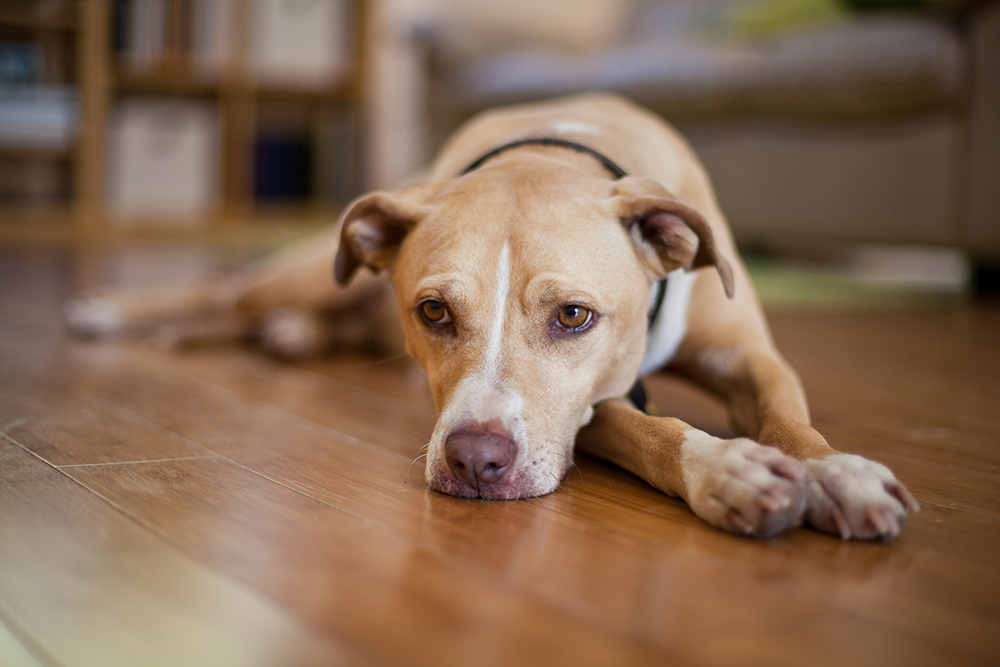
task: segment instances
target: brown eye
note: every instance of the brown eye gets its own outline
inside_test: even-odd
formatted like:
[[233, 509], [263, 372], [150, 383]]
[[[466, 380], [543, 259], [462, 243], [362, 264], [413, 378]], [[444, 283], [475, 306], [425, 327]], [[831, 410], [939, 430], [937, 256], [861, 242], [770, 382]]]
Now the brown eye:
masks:
[[559, 325], [566, 329], [573, 330], [577, 330], [583, 327], [591, 321], [591, 311], [579, 305], [567, 305], [559, 313], [557, 319]]
[[447, 308], [443, 302], [431, 298], [420, 303], [418, 307], [421, 314], [428, 322], [435, 324], [444, 324], [450, 322], [450, 317]]

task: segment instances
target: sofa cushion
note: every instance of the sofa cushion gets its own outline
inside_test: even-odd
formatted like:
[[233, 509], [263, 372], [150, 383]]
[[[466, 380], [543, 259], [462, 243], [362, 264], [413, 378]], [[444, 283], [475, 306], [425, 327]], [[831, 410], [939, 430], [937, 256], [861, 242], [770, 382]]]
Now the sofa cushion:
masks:
[[470, 109], [576, 91], [602, 89], [622, 92], [671, 116], [758, 112], [779, 114], [852, 118], [914, 111], [947, 103], [959, 96], [966, 78], [963, 48], [956, 30], [944, 23], [916, 15], [888, 14], [862, 17], [804, 28], [763, 41], [750, 42], [675, 36], [581, 54], [549, 49], [537, 49], [475, 58], [452, 69], [448, 78], [454, 104]]
[[944, 24], [923, 18], [890, 16], [854, 20], [816, 29], [803, 30], [775, 40], [763, 49], [764, 55], [747, 92], [750, 106], [757, 110], [773, 112], [845, 115], [904, 112], [937, 105], [957, 96], [964, 80], [965, 68], [962, 45], [955, 30]]

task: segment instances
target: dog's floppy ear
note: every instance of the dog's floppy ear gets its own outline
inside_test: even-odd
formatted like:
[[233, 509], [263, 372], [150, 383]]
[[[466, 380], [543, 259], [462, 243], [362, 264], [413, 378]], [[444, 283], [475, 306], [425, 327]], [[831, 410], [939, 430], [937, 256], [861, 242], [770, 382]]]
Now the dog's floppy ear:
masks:
[[342, 216], [340, 241], [335, 260], [334, 273], [337, 282], [346, 285], [360, 266], [365, 265], [374, 271], [389, 270], [405, 237], [430, 210], [427, 200], [440, 189], [440, 184], [424, 184], [392, 192], [373, 192], [354, 200], [345, 210]]
[[676, 199], [667, 189], [652, 180], [632, 177], [626, 177], [617, 182], [612, 201], [618, 216], [649, 265], [661, 277], [678, 268], [691, 270], [710, 265], [716, 268], [727, 296], [732, 299], [734, 291], [732, 269], [728, 261], [719, 254], [714, 236], [708, 223], [699, 212]]

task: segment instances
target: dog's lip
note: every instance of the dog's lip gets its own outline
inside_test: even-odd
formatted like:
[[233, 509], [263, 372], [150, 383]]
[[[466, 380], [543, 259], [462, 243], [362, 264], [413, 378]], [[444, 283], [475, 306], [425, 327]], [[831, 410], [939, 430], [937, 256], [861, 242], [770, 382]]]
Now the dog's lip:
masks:
[[481, 484], [474, 486], [456, 478], [447, 471], [439, 467], [436, 474], [429, 480], [429, 488], [443, 494], [461, 498], [487, 500], [514, 500], [536, 498], [552, 493], [557, 487], [547, 490], [539, 490], [532, 484], [525, 484], [524, 478], [518, 471], [514, 471], [516, 477], [496, 484]]
[[[542, 492], [519, 493], [515, 495], [511, 495], [508, 490], [502, 488], [506, 485], [484, 485], [478, 489], [463, 483], [456, 483], [457, 489], [448, 489], [437, 487], [431, 487], [434, 491], [454, 497], [491, 501], [503, 501], [524, 500], [541, 497], [552, 493], [555, 489]], [[462, 492], [467, 490], [468, 493]]]

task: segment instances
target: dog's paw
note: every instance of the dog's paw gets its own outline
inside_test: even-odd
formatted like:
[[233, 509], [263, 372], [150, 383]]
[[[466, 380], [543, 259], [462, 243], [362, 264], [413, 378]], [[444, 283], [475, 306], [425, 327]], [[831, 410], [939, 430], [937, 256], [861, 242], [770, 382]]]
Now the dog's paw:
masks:
[[855, 455], [837, 454], [823, 459], [806, 461], [807, 479], [807, 496], [806, 521], [818, 530], [848, 539], [870, 540], [892, 538], [900, 532], [908, 513], [919, 511], [919, 504], [886, 466]]
[[260, 338], [262, 346], [271, 353], [285, 358], [298, 358], [316, 354], [323, 346], [321, 327], [312, 313], [294, 308], [275, 308], [266, 314], [260, 325]]
[[111, 299], [92, 296], [79, 296], [71, 299], [64, 305], [63, 316], [67, 327], [72, 333], [83, 336], [106, 336], [122, 330], [123, 318], [120, 308]]
[[683, 446], [682, 460], [689, 504], [698, 516], [715, 526], [729, 531], [760, 537], [769, 537], [801, 523], [805, 500], [805, 470], [801, 463], [783, 454], [775, 448], [761, 445], [747, 439], [724, 440], [701, 434], [696, 437], [688, 436]]

